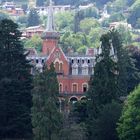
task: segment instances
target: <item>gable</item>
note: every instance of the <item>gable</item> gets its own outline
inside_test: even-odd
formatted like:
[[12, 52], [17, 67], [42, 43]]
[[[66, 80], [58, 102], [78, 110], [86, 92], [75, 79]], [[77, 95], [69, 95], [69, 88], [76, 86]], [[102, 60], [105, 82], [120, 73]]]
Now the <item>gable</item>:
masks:
[[52, 51], [48, 57], [47, 62], [46, 61], [47, 65], [50, 65], [53, 61], [53, 63], [58, 62], [62, 62], [64, 65], [64, 63], [68, 63], [68, 61], [66, 57], [61, 48], [57, 47], [55, 47]]

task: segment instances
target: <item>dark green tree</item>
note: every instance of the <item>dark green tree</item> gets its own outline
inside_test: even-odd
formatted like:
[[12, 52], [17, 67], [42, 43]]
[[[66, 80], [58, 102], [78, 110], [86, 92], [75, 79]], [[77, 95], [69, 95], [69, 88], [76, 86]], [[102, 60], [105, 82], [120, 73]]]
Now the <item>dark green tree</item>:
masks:
[[86, 120], [88, 116], [87, 111], [87, 100], [86, 99], [84, 100], [79, 101], [72, 105], [72, 107], [71, 111], [69, 115], [69, 117], [74, 119], [75, 123], [79, 123], [77, 124], [81, 123], [85, 123], [86, 125]]
[[0, 20], [7, 19], [9, 18], [8, 14], [4, 13], [5, 12], [0, 12]]
[[120, 140], [139, 140], [140, 138], [140, 118], [139, 120], [140, 116], [140, 86], [138, 86], [128, 97], [126, 101], [122, 112], [122, 116], [121, 116], [118, 124], [118, 128], [117, 129]]
[[131, 7], [131, 9], [128, 19], [127, 18], [128, 23], [129, 23], [133, 26], [131, 27], [138, 28], [139, 28], [139, 24], [138, 24], [140, 17], [140, 12], [139, 14], [140, 6], [140, 1], [138, 0], [136, 0]]
[[51, 64], [50, 69], [45, 68], [45, 69], [43, 72], [36, 75], [34, 81], [33, 98], [32, 117], [33, 131], [35, 140], [46, 140], [44, 139], [50, 140], [54, 140], [59, 139], [58, 136], [59, 132], [61, 128], [61, 115], [59, 111], [58, 104], [58, 99], [59, 91], [57, 79], [55, 71], [53, 64]]
[[40, 23], [40, 19], [38, 14], [36, 10], [36, 9], [33, 8], [31, 9], [30, 10], [27, 21], [27, 27], [32, 26], [38, 26]]
[[121, 36], [117, 30], [113, 30], [111, 33], [111, 37], [113, 48], [114, 46], [115, 53], [117, 57], [117, 64], [118, 74], [117, 78], [118, 92], [119, 95], [124, 96], [128, 95], [138, 84], [140, 79], [140, 76], [139, 71], [135, 65], [135, 61], [134, 60], [129, 53], [127, 48], [123, 46], [123, 41]]
[[[121, 37], [121, 35], [116, 30], [112, 30], [106, 34], [101, 36], [101, 53], [97, 56], [96, 60], [96, 64], [94, 70], [94, 76], [91, 76], [91, 79], [89, 83], [89, 90], [87, 94], [88, 100], [88, 109], [87, 107], [88, 115], [88, 119], [87, 121], [89, 133], [90, 140], [91, 139], [97, 136], [97, 132], [99, 135], [100, 129], [95, 128], [97, 122], [95, 121], [101, 121], [100, 119], [100, 115], [103, 110], [103, 107], [108, 104], [110, 104], [114, 99], [114, 101], [119, 103], [122, 96], [126, 96], [137, 84], [133, 84], [130, 82], [135, 81], [136, 83], [137, 79], [135, 79], [139, 76], [138, 72], [125, 47], [123, 47], [123, 43]], [[109, 128], [113, 128], [111, 133], [113, 133], [115, 126]], [[105, 126], [101, 128], [106, 128], [109, 126]], [[103, 140], [105, 139], [102, 136]], [[114, 116], [110, 116], [110, 118], [112, 117]], [[116, 139], [115, 136], [114, 139]], [[114, 134], [116, 133], [115, 131]]]
[[36, 6], [44, 6], [44, 0], [36, 0]]
[[87, 94], [89, 99], [93, 102], [94, 106], [98, 106], [98, 107], [105, 104], [110, 103], [111, 103], [112, 99], [117, 99], [118, 97], [116, 90], [117, 92], [117, 84], [116, 86], [117, 75], [116, 70], [117, 72], [117, 64], [115, 60], [114, 55], [111, 56], [110, 54], [111, 48], [110, 37], [110, 33], [109, 33], [102, 35], [101, 40], [101, 48], [102, 53], [97, 56], [96, 60], [96, 64], [94, 70], [94, 76], [91, 76], [91, 78], [89, 84], [89, 90]]
[[92, 76], [91, 77], [89, 84], [89, 89], [87, 93], [88, 102], [87, 106], [88, 106], [87, 112], [88, 110], [88, 119], [87, 123], [89, 132], [89, 139], [91, 139], [91, 140], [95, 137], [94, 133], [95, 129], [94, 124], [95, 126], [95, 121], [93, 121], [99, 117], [99, 114], [104, 105], [108, 104], [112, 102], [112, 100], [118, 100], [117, 87], [117, 82], [116, 84], [117, 78], [117, 64], [115, 60], [114, 55], [111, 54], [112, 46], [110, 40], [110, 32], [109, 32], [101, 36], [101, 53], [97, 56], [96, 60], [96, 64], [94, 70], [94, 75]]
[[31, 94], [32, 84], [32, 76], [30, 75], [30, 71], [31, 67], [29, 63], [26, 59], [27, 54], [25, 54], [23, 46], [20, 40], [21, 34], [19, 30], [18, 29], [18, 25], [13, 22], [13, 21], [6, 19], [0, 21], [0, 109], [0, 139], [9, 138], [14, 139], [27, 138], [31, 138], [32, 136], [32, 129], [30, 111], [32, 104], [32, 98]]
[[116, 128], [117, 126], [116, 121], [117, 123], [119, 119], [121, 114], [122, 106], [121, 104], [113, 101], [114, 102], [104, 105], [99, 114], [97, 119], [94, 119], [94, 124], [93, 128], [94, 127], [93, 131], [94, 135], [94, 140], [118, 140], [118, 138]]

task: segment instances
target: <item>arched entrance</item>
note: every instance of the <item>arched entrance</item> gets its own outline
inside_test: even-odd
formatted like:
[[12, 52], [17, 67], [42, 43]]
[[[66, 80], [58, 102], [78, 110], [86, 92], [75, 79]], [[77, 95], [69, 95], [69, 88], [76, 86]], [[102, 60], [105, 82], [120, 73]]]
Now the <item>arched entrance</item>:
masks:
[[69, 101], [69, 102], [73, 104], [77, 102], [78, 100], [78, 98], [74, 96], [70, 98]]

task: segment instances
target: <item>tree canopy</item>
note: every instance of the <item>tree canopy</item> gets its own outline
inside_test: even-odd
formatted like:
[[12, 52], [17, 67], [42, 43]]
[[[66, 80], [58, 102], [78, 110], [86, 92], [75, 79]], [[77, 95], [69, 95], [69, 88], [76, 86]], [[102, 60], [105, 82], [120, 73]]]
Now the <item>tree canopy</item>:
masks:
[[139, 86], [128, 96], [123, 109], [122, 114], [119, 121], [117, 130], [118, 132], [118, 133], [120, 140], [136, 140], [140, 139], [140, 133], [139, 135], [140, 129], [140, 118], [139, 120], [140, 114], [140, 103], [139, 105], [140, 97], [140, 86]]
[[31, 94], [32, 84], [32, 77], [30, 73], [31, 66], [27, 60], [26, 59], [27, 53], [26, 55], [22, 44], [20, 40], [21, 34], [19, 30], [18, 31], [18, 26], [13, 21], [6, 19], [0, 21], [0, 109], [1, 107], [0, 114], [0, 139], [8, 138], [10, 139], [31, 138], [32, 136], [32, 131], [31, 118], [30, 113], [31, 113], [30, 109], [32, 105], [32, 98]]
[[61, 123], [62, 120], [61, 115], [59, 111], [58, 104], [59, 106], [58, 99], [59, 91], [57, 79], [54, 67], [52, 63], [49, 70], [45, 67], [43, 72], [36, 75], [34, 81], [33, 97], [32, 117], [33, 131], [35, 140], [41, 140], [45, 139], [52, 140], [59, 139], [59, 132], [61, 128], [62, 124]]

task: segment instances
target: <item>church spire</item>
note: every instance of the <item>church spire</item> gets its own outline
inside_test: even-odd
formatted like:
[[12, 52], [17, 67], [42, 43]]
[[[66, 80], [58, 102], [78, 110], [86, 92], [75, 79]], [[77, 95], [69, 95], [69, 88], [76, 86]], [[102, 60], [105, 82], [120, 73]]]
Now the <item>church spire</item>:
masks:
[[50, 0], [49, 6], [48, 9], [48, 13], [47, 26], [46, 31], [47, 31], [51, 32], [55, 30], [54, 27], [54, 20], [53, 11], [52, 0]]

